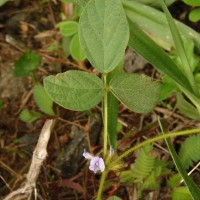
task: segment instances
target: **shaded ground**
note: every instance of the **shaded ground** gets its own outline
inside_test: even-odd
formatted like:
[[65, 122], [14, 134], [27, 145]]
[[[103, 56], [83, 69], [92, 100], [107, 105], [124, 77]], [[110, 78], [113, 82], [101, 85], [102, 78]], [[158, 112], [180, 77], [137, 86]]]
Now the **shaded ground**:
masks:
[[[33, 99], [32, 89], [34, 84], [30, 78], [16, 78], [13, 74], [13, 66], [17, 59], [22, 55], [25, 50], [30, 49], [43, 56], [42, 64], [37, 72], [37, 77], [41, 82], [45, 76], [70, 69], [79, 69], [92, 70], [87, 67], [87, 63], [77, 63], [72, 60], [64, 58], [61, 50], [57, 53], [47, 50], [57, 41], [61, 41], [61, 37], [58, 31], [52, 27], [61, 20], [59, 19], [62, 6], [58, 3], [50, 1], [41, 5], [39, 1], [28, 1], [18, 1], [9, 3], [0, 9], [0, 97], [3, 101], [4, 106], [0, 113], [0, 198], [7, 194], [12, 190], [19, 187], [22, 182], [31, 162], [31, 157], [41, 129], [45, 121], [49, 116], [45, 115], [40, 119], [33, 123], [29, 124], [22, 122], [19, 118], [19, 113], [25, 108], [39, 110], [36, 105]], [[48, 157], [44, 164], [37, 183], [38, 195], [38, 199], [58, 200], [77, 199], [93, 199], [97, 191], [100, 175], [95, 176], [89, 170], [82, 156], [83, 150], [86, 147], [95, 153], [101, 151], [101, 137], [102, 125], [100, 107], [93, 109], [96, 119], [88, 116], [87, 113], [67, 111], [56, 105], [55, 110], [61, 115], [57, 119], [48, 147]], [[144, 115], [135, 114], [120, 106], [119, 115], [119, 121], [123, 124], [123, 128], [119, 134], [119, 153], [132, 146], [158, 133], [157, 115], [161, 117], [165, 125], [166, 131], [175, 131], [192, 128], [200, 127], [200, 123], [181, 116], [176, 108], [176, 98], [173, 96], [164, 103], [171, 106], [171, 110], [162, 105], [158, 105], [152, 113]], [[150, 66], [132, 53], [127, 52], [126, 71], [144, 73], [158, 79], [160, 75]], [[111, 172], [107, 179], [114, 181], [113, 185], [108, 187], [104, 194], [110, 195], [115, 194], [124, 200], [134, 199], [134, 186], [128, 186], [123, 184], [119, 187], [119, 180], [115, 174]], [[159, 181], [161, 186], [155, 191], [149, 191], [145, 193], [144, 200], [149, 199], [170, 200], [169, 190], [166, 186], [166, 177], [161, 177]], [[155, 144], [155, 153], [158, 157], [171, 163], [171, 159], [163, 141], [161, 141]], [[177, 149], [182, 141], [181, 137], [173, 141]], [[135, 159], [134, 154], [127, 159], [127, 166], [131, 164]], [[197, 174], [197, 179], [199, 179], [199, 174]], [[126, 137], [128, 133], [130, 136]]]

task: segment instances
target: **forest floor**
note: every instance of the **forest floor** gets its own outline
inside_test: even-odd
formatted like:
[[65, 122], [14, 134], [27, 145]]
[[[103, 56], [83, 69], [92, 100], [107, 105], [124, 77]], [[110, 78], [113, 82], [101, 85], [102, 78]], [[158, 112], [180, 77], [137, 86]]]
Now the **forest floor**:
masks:
[[[33, 99], [33, 87], [34, 83], [31, 78], [16, 78], [13, 73], [14, 64], [24, 52], [29, 49], [42, 56], [42, 62], [37, 71], [37, 79], [42, 83], [44, 77], [71, 69], [92, 70], [86, 62], [77, 62], [70, 58], [63, 58], [63, 54], [62, 50], [56, 51], [50, 51], [55, 45], [61, 43], [61, 36], [58, 30], [54, 28], [56, 23], [60, 21], [60, 14], [64, 7], [57, 1], [48, 1], [41, 5], [41, 1], [27, 1], [17, 0], [9, 3], [0, 8], [0, 98], [3, 102], [3, 107], [0, 111], [0, 199], [19, 187], [25, 179], [25, 175], [28, 171], [32, 158], [32, 154], [36, 144], [42, 127], [45, 121], [51, 117], [44, 115], [34, 123], [26, 123], [20, 120], [19, 115], [22, 110], [27, 108], [31, 110], [40, 111]], [[59, 113], [59, 117], [54, 117], [57, 122], [52, 132], [48, 147], [48, 156], [41, 170], [39, 177], [37, 181], [38, 199], [57, 200], [72, 200], [78, 199], [91, 200], [96, 195], [100, 178], [100, 175], [95, 175], [88, 169], [88, 165], [82, 155], [84, 147], [94, 153], [101, 152], [102, 147], [101, 143], [102, 139], [101, 134], [102, 130], [101, 109], [99, 105], [91, 111], [97, 116], [94, 120], [88, 113], [69, 111], [54, 104], [54, 110]], [[150, 113], [144, 115], [131, 112], [121, 105], [119, 109], [119, 122], [123, 125], [118, 136], [118, 147], [119, 154], [128, 148], [151, 137], [159, 134], [159, 126], [157, 120], [158, 116], [161, 118], [167, 132], [172, 131], [178, 131], [193, 128], [200, 127], [200, 122], [188, 118], [181, 115], [176, 107], [176, 96], [174, 95], [164, 102], [169, 108], [160, 104]], [[159, 74], [148, 64], [140, 57], [130, 50], [127, 50], [126, 55], [125, 69], [130, 72], [144, 73], [153, 77], [159, 78]], [[108, 175], [108, 180], [114, 180], [114, 185], [108, 187], [104, 192], [107, 197], [114, 194], [120, 197], [124, 200], [133, 199], [135, 189], [135, 185], [120, 184], [118, 178], [114, 172]], [[166, 185], [166, 176], [159, 178], [159, 186], [156, 190], [144, 192], [143, 200], [170, 200], [170, 190]], [[155, 142], [153, 153], [159, 158], [166, 161], [171, 164], [172, 162], [171, 158], [164, 141]], [[171, 9], [177, 19], [183, 16], [185, 7], [179, 4], [175, 4]], [[183, 141], [184, 137], [178, 137], [171, 140], [177, 150]], [[135, 155], [130, 155], [127, 160], [124, 169], [128, 169], [130, 164], [134, 162]], [[198, 183], [200, 179], [199, 171], [197, 170], [191, 175]], [[192, 24], [193, 27], [199, 32], [200, 26]]]

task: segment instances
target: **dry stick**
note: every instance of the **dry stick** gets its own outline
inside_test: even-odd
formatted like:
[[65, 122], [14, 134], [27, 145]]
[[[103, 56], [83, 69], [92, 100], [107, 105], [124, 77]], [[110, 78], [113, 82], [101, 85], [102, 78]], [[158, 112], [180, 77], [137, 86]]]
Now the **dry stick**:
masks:
[[12, 192], [6, 197], [3, 199], [6, 200], [16, 199], [16, 196], [24, 196], [24, 193], [27, 197], [29, 196], [30, 197], [33, 191], [34, 191], [36, 195], [36, 182], [41, 168], [43, 163], [46, 158], [47, 154], [47, 150], [46, 150], [48, 142], [50, 137], [51, 127], [53, 123], [53, 120], [46, 120], [39, 137], [37, 145], [33, 153], [31, 165], [28, 173], [26, 176], [26, 180], [22, 187]]

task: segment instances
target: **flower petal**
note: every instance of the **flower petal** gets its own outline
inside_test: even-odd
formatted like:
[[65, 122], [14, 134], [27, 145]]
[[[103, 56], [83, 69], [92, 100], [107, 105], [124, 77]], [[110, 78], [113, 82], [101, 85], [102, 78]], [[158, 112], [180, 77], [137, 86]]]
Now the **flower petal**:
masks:
[[99, 157], [95, 157], [91, 159], [89, 169], [95, 173], [100, 170], [102, 173], [105, 169], [105, 165], [103, 159]]
[[100, 170], [98, 166], [99, 157], [93, 157], [95, 158], [91, 159], [89, 169], [95, 173], [96, 175], [96, 172]]
[[104, 161], [101, 157], [98, 162], [99, 162], [99, 168], [101, 171], [102, 173], [105, 169], [105, 166]]
[[91, 153], [86, 152], [85, 148], [84, 151], [83, 155], [85, 158], [90, 160], [94, 158], [95, 157], [90, 154]]

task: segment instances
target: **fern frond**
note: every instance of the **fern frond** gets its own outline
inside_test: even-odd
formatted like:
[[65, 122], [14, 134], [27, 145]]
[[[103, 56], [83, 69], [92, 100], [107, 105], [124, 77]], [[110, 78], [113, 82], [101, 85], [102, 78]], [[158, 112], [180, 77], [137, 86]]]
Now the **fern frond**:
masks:
[[182, 144], [180, 149], [179, 152], [180, 159], [185, 169], [187, 169], [194, 164], [192, 163], [194, 162], [198, 162], [196, 161], [200, 160], [200, 134], [192, 136], [185, 140], [186, 141]]
[[134, 164], [133, 164], [131, 168], [134, 179], [135, 177], [135, 182], [141, 182], [150, 174], [154, 167], [155, 163], [155, 158], [150, 156], [149, 154], [152, 150], [152, 146], [150, 145], [146, 145], [145, 147], [141, 148], [138, 154]]
[[173, 190], [172, 195], [172, 200], [193, 200], [193, 198], [191, 196], [189, 191], [187, 187], [183, 186], [185, 187], [179, 187]]
[[[168, 165], [166, 161], [162, 160], [156, 158], [155, 161], [155, 167], [154, 172], [156, 169], [157, 175], [158, 176], [162, 176], [171, 174], [171, 170], [166, 166]], [[161, 172], [157, 171], [157, 167], [159, 167], [163, 170]]]
[[181, 182], [182, 178], [180, 174], [178, 173], [179, 174], [175, 174], [168, 179], [167, 183], [168, 187], [170, 187], [172, 189], [175, 187], [179, 186]]
[[150, 174], [144, 181], [144, 182], [137, 183], [137, 188], [138, 198], [142, 198], [143, 194], [143, 191], [146, 190], [156, 190], [158, 187], [158, 182], [159, 184], [158, 177], [161, 175], [162, 171], [162, 167], [160, 166], [155, 165], [154, 169], [152, 170]]
[[124, 170], [126, 171], [122, 171], [120, 175], [120, 181], [121, 183], [132, 184], [134, 181], [134, 179], [132, 175], [132, 171], [130, 170]]
[[[156, 167], [147, 178], [143, 184], [142, 188], [143, 190], [148, 189], [154, 190], [157, 189], [158, 185], [158, 173], [160, 174], [162, 170], [161, 167]], [[156, 170], [157, 168], [157, 172]]]

